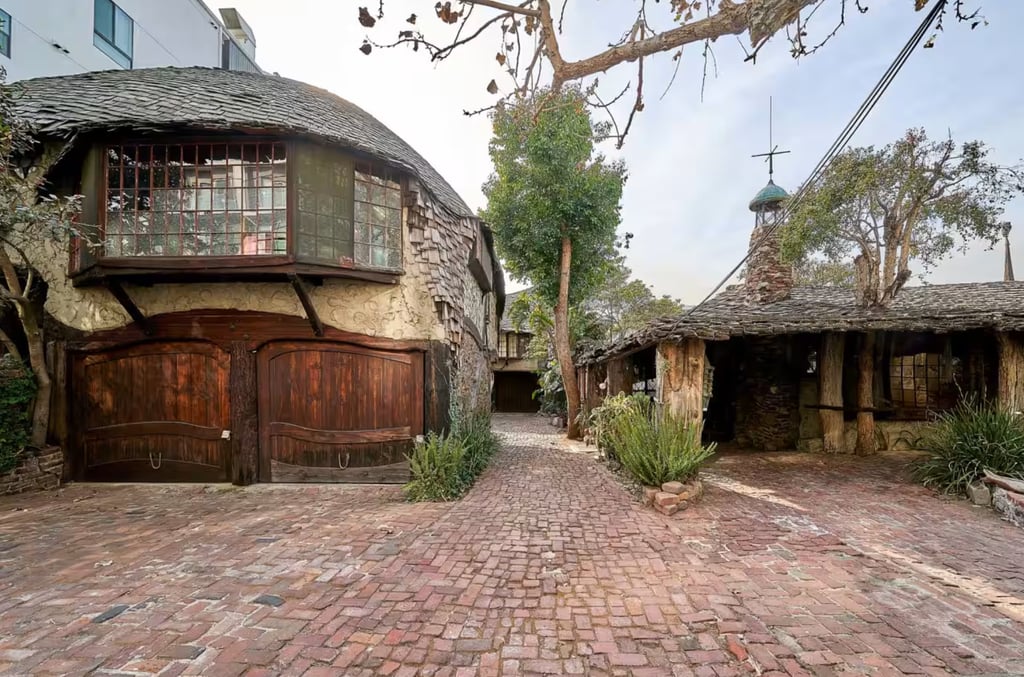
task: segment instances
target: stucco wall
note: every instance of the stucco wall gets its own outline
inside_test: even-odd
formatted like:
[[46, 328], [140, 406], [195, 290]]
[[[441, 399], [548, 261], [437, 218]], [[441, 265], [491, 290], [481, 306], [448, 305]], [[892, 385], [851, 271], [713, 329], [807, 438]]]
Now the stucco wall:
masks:
[[[398, 339], [424, 339], [443, 340], [445, 336], [422, 270], [418, 265], [406, 265], [407, 272], [396, 285], [350, 280], [328, 280], [320, 287], [313, 287], [310, 293], [322, 321], [337, 329]], [[256, 310], [304, 317], [303, 309], [289, 283], [227, 283], [159, 284], [147, 287], [126, 285], [126, 289], [144, 313], [150, 315], [197, 309], [223, 309]], [[74, 288], [66, 275], [66, 243], [54, 243], [31, 249], [33, 264], [43, 275], [49, 285], [45, 308], [56, 320], [70, 327], [88, 332], [119, 327], [131, 322], [130, 318], [108, 291], [102, 288]], [[413, 261], [415, 255], [407, 240], [404, 253], [407, 261]]]

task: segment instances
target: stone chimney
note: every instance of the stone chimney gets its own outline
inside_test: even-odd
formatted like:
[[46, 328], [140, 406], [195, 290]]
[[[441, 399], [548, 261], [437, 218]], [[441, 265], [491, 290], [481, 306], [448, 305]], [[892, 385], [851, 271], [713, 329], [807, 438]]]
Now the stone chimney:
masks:
[[781, 254], [780, 232], [777, 228], [772, 232], [781, 217], [783, 204], [790, 197], [785, 191], [770, 180], [767, 186], [759, 192], [748, 206], [755, 214], [755, 225], [750, 238], [750, 255], [747, 262], [744, 282], [745, 292], [748, 302], [758, 304], [774, 303], [788, 298], [794, 285], [793, 267], [783, 262]]

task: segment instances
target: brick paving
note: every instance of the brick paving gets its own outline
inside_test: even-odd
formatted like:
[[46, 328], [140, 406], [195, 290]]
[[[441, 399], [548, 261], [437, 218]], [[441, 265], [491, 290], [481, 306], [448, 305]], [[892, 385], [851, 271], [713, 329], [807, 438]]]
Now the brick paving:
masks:
[[0, 674], [422, 675], [769, 675], [1024, 674], [1024, 533], [961, 501], [942, 500], [906, 481], [903, 457], [829, 459], [797, 454], [725, 455], [707, 472], [708, 491], [700, 504], [669, 518], [641, 508], [591, 455], [563, 444], [539, 418], [508, 416], [495, 420], [506, 445], [469, 496], [456, 504], [406, 504], [395, 487], [295, 486], [220, 487], [71, 485], [59, 493], [0, 499]]

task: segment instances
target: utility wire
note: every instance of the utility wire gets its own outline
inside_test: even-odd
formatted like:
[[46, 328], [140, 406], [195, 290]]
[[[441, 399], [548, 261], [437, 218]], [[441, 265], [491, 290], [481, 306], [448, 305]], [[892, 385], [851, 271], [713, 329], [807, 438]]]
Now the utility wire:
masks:
[[749, 259], [751, 255], [773, 236], [776, 230], [785, 223], [815, 182], [834, 161], [860, 127], [923, 38], [947, 4], [947, 0], [939, 0], [911, 36], [872, 90], [811, 173], [809, 177], [788, 201], [774, 223], [770, 225], [762, 237], [753, 244], [735, 267], [697, 304], [684, 313], [683, 317], [689, 316], [710, 300], [740, 269]]

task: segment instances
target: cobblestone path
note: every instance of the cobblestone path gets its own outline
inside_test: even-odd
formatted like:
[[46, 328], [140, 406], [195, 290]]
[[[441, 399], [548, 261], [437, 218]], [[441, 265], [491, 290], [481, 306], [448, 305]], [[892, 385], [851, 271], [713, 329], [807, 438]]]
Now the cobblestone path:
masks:
[[1024, 533], [961, 501], [942, 500], [906, 481], [901, 457], [827, 459], [798, 453], [724, 456], [708, 471], [703, 502], [670, 518], [642, 509], [589, 453], [566, 446], [538, 417], [497, 417], [505, 447], [466, 499], [451, 505], [403, 503], [397, 487], [293, 486], [222, 487], [70, 485], [59, 494], [0, 499], [0, 674], [421, 675], [587, 674], [592, 675], [1024, 675]]

